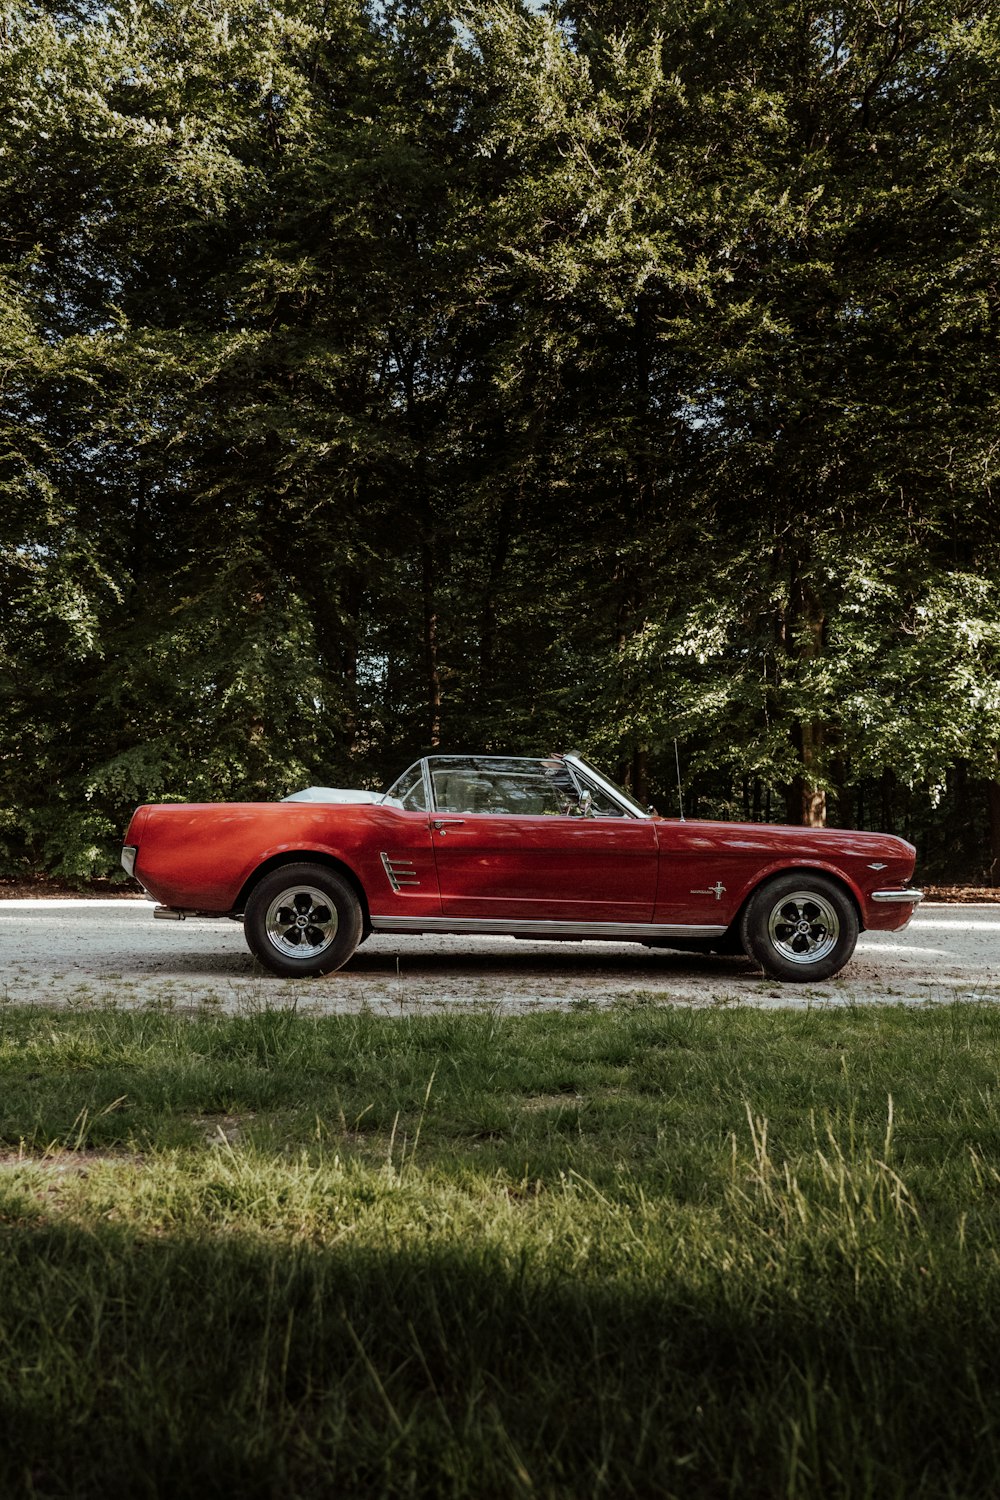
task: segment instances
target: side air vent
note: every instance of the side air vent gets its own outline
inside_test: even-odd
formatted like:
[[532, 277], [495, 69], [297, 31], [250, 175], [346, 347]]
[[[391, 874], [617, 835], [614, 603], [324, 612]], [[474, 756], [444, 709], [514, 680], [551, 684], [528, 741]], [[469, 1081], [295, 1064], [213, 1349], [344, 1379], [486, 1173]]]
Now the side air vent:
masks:
[[404, 887], [412, 887], [419, 886], [420, 882], [416, 874], [412, 860], [391, 859], [387, 853], [381, 852], [380, 858], [390, 884], [393, 890], [398, 892]]

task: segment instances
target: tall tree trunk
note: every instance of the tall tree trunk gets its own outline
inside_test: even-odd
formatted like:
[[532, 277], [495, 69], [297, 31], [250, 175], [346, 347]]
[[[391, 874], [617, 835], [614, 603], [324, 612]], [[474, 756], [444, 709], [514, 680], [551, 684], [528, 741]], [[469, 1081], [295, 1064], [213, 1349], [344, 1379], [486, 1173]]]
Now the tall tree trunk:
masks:
[[327, 564], [323, 555], [313, 552], [290, 560], [295, 581], [308, 603], [315, 644], [324, 677], [330, 684], [330, 730], [339, 764], [346, 766], [357, 749], [358, 728], [357, 680], [359, 651], [356, 626], [362, 607], [363, 581], [354, 569], [337, 576]]
[[892, 834], [895, 830], [895, 799], [896, 779], [895, 774], [891, 768], [885, 768], [880, 779], [881, 803], [881, 831]]
[[426, 705], [427, 743], [432, 750], [440, 745], [442, 693], [438, 645], [438, 617], [436, 601], [436, 575], [432, 537], [426, 532], [421, 541], [421, 560], [423, 627], [423, 645]]
[[506, 565], [511, 540], [514, 512], [514, 501], [509, 497], [505, 497], [497, 517], [495, 540], [483, 596], [480, 614], [480, 685], [483, 696], [489, 695], [494, 672], [496, 649], [496, 599]]
[[636, 750], [633, 759], [633, 792], [638, 801], [645, 805], [648, 795], [648, 747], [644, 745], [639, 745]]
[[794, 734], [803, 770], [792, 782], [793, 810], [796, 815], [793, 820], [804, 826], [821, 827], [826, 826], [827, 814], [827, 792], [817, 784], [817, 773], [822, 757], [825, 741], [825, 725], [815, 720], [801, 723], [795, 727]]
[[[812, 827], [825, 827], [827, 816], [827, 793], [821, 785], [826, 739], [826, 724], [820, 719], [814, 718], [797, 722], [792, 729], [792, 738], [802, 767], [789, 786], [786, 801], [789, 822]], [[821, 658], [825, 648], [826, 615], [821, 602], [809, 584], [802, 580], [796, 568], [793, 573], [790, 595], [792, 648], [801, 664]]]
[[130, 580], [127, 604], [129, 614], [136, 614], [141, 606], [141, 592], [146, 559], [146, 547], [148, 504], [148, 479], [145, 466], [140, 457], [136, 472], [136, 499], [130, 533], [128, 568]]
[[1000, 780], [991, 777], [986, 783], [989, 818], [990, 849], [990, 861], [988, 867], [988, 879], [993, 886], [1000, 885]]
[[841, 828], [855, 828], [857, 815], [853, 790], [849, 782], [850, 773], [848, 763], [842, 755], [838, 755], [833, 761], [832, 772], [837, 819]]
[[763, 810], [762, 806], [763, 786], [760, 776], [754, 776], [752, 787], [752, 805], [749, 820], [756, 824], [762, 822]]

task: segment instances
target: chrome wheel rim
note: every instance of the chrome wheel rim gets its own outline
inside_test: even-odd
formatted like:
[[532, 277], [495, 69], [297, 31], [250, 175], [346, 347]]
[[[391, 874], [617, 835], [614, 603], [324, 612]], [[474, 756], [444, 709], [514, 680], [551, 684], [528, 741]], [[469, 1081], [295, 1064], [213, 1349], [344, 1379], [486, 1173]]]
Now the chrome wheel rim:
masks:
[[814, 891], [803, 890], [792, 893], [778, 901], [772, 908], [768, 922], [768, 933], [773, 948], [787, 961], [805, 966], [817, 963], [829, 955], [836, 946], [841, 930], [840, 918], [833, 904], [824, 896]]
[[329, 897], [317, 888], [298, 884], [283, 891], [270, 902], [265, 917], [265, 929], [269, 943], [284, 957], [302, 960], [311, 959], [323, 953], [334, 942], [339, 926], [337, 911]]

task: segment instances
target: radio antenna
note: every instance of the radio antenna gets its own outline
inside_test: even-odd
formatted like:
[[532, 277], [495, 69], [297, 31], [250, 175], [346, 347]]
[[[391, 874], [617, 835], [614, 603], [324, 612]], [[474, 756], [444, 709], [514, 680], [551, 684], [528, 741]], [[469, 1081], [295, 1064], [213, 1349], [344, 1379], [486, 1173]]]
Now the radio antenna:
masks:
[[679, 813], [681, 822], [685, 820], [683, 805], [683, 798], [678, 743], [677, 739], [674, 738], [675, 757], [677, 778]]

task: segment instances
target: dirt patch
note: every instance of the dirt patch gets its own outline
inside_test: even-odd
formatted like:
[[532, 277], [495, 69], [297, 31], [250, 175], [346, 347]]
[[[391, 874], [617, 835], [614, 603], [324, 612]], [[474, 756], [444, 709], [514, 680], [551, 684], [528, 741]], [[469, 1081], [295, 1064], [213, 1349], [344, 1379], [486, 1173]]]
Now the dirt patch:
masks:
[[192, 1124], [200, 1129], [204, 1135], [205, 1143], [209, 1145], [234, 1145], [242, 1139], [246, 1124], [255, 1118], [254, 1112], [241, 1115], [196, 1116], [192, 1120]]
[[920, 888], [924, 891], [925, 899], [929, 901], [948, 903], [1000, 903], [1000, 887], [959, 886], [943, 886], [920, 883]]
[[567, 1107], [576, 1108], [581, 1101], [582, 1096], [576, 1093], [552, 1093], [528, 1096], [520, 1102], [523, 1111], [529, 1113], [543, 1112]]
[[42, 1152], [0, 1152], [0, 1170], [13, 1170], [19, 1167], [30, 1166], [43, 1168], [57, 1178], [72, 1175], [85, 1176], [93, 1166], [105, 1163], [139, 1165], [143, 1158], [136, 1153], [89, 1150], [74, 1151], [57, 1150]]

